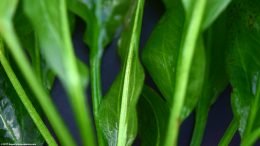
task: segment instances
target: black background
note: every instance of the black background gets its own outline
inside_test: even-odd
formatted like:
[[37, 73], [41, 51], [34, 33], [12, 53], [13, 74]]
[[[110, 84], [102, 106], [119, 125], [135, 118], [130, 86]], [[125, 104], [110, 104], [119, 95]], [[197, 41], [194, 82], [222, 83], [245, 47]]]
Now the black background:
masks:
[[[223, 135], [225, 131], [232, 119], [232, 113], [230, 105], [230, 95], [231, 89], [229, 86], [221, 95], [216, 102], [212, 107], [209, 113], [208, 120], [202, 146], [216, 146]], [[120, 69], [120, 62], [117, 54], [116, 47], [117, 49], [116, 38], [114, 42], [113, 42], [107, 47], [103, 57], [102, 64], [102, 71], [101, 75], [102, 77], [103, 95], [107, 92], [110, 86], [111, 85]], [[164, 9], [163, 4], [158, 0], [147, 0], [145, 7], [143, 23], [141, 39], [140, 47], [141, 51], [151, 32], [163, 13]], [[78, 132], [73, 116], [71, 109], [69, 105], [67, 96], [59, 81], [56, 80], [53, 87], [52, 95], [57, 106], [66, 123], [79, 144], [79, 136]], [[88, 57], [89, 51], [87, 47], [82, 40], [85, 27], [84, 22], [80, 19], [76, 17], [76, 26], [75, 30], [73, 34], [73, 39], [74, 45], [76, 49], [76, 53], [79, 58], [86, 63], [89, 64]], [[179, 138], [179, 146], [188, 146], [191, 139], [194, 122], [194, 112], [189, 118], [185, 120], [181, 127]], [[239, 145], [240, 140], [237, 132], [230, 146], [235, 146]], [[146, 81], [152, 84], [151, 78], [147, 77]], [[134, 145], [140, 145], [141, 141], [137, 140]], [[89, 98], [89, 103], [91, 103], [90, 94], [86, 91]]]

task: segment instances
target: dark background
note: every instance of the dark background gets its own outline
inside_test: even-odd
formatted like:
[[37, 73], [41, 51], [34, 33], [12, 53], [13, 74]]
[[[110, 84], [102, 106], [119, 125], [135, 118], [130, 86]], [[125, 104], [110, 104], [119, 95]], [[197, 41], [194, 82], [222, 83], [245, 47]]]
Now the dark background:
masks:
[[[216, 102], [212, 107], [209, 113], [208, 120], [204, 137], [202, 146], [216, 146], [223, 135], [225, 131], [232, 119], [232, 113], [230, 105], [230, 95], [231, 89], [229, 86], [221, 95]], [[102, 72], [101, 74], [102, 78], [103, 94], [105, 94], [114, 80], [120, 68], [120, 62], [116, 52], [117, 44], [116, 38], [108, 47], [104, 53], [102, 64]], [[151, 32], [163, 13], [164, 9], [163, 4], [158, 0], [147, 0], [145, 8], [144, 15], [142, 31], [140, 48], [143, 48]], [[59, 81], [56, 80], [53, 88], [52, 95], [56, 104], [66, 123], [71, 131], [78, 143], [79, 141], [79, 136], [78, 132], [73, 116], [71, 109], [69, 105], [67, 96]], [[73, 39], [74, 45], [76, 49], [76, 53], [79, 58], [86, 63], [89, 64], [88, 57], [89, 52], [87, 47], [82, 40], [85, 27], [84, 22], [80, 19], [76, 17], [76, 27], [75, 31], [73, 35]], [[179, 146], [188, 146], [191, 139], [194, 122], [194, 112], [184, 122], [181, 127], [179, 139]], [[237, 132], [230, 146], [235, 146], [239, 145], [240, 140]], [[85, 93], [89, 96], [89, 104], [91, 101], [89, 91]], [[152, 83], [151, 79], [149, 77], [145, 80]], [[140, 144], [140, 142], [138, 139], [135, 144], [136, 146]]]

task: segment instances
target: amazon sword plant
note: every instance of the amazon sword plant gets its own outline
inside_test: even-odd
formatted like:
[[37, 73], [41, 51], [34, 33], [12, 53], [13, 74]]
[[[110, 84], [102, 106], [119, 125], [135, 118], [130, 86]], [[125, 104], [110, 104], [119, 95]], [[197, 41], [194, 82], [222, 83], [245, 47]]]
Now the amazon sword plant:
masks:
[[[260, 119], [258, 119], [260, 112], [260, 0], [160, 0], [164, 5], [165, 9], [160, 19], [154, 27], [143, 48], [140, 44], [143, 17], [143, 13], [146, 9], [144, 0], [0, 0], [0, 145], [13, 144], [25, 144], [74, 146], [78, 145], [89, 146], [125, 146], [134, 145], [134, 141], [139, 141], [141, 146], [177, 146], [180, 133], [180, 127], [185, 119], [194, 112], [195, 118], [192, 139], [187, 139], [191, 146], [201, 146], [210, 109], [219, 96], [228, 86], [232, 88], [230, 97], [233, 114], [233, 119], [223, 136], [219, 141], [219, 146], [228, 146], [237, 131], [239, 132], [242, 146], [254, 145], [260, 138]], [[76, 141], [71, 134], [51, 96], [55, 79], [61, 83], [66, 92], [80, 136], [80, 142]], [[120, 70], [108, 91], [104, 93], [101, 73], [102, 59], [104, 53], [112, 42], [117, 42]], [[74, 28], [78, 26], [74, 19], [81, 19], [86, 26], [84, 34], [80, 39], [87, 45], [89, 63], [84, 62], [76, 55], [73, 40]], [[86, 92], [89, 87], [92, 93], [89, 101]]]

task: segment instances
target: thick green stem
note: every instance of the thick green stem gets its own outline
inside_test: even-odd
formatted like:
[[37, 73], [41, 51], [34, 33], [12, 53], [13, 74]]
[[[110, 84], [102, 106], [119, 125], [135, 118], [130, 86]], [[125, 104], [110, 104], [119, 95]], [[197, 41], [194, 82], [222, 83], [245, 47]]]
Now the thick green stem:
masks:
[[166, 135], [165, 146], [175, 146], [177, 145], [177, 141], [180, 123], [181, 121], [180, 116], [181, 112], [184, 102], [187, 89], [187, 87], [189, 76], [191, 64], [194, 54], [196, 44], [199, 34], [201, 30], [201, 25], [207, 1], [208, 0], [196, 0], [195, 4], [191, 18], [191, 20], [186, 20], [186, 24], [189, 24], [184, 38], [182, 42], [182, 46], [180, 50], [177, 67], [176, 78], [175, 91], [173, 97], [173, 102], [170, 117], [168, 128], [168, 131]]
[[236, 132], [238, 127], [238, 123], [236, 119], [234, 118], [231, 122], [229, 126], [221, 140], [219, 144], [219, 146], [228, 146], [234, 136]]
[[193, 132], [192, 140], [190, 145], [193, 146], [200, 146], [202, 141], [206, 125], [207, 121], [208, 113], [208, 108], [204, 105], [206, 104], [199, 104], [199, 105], [196, 111], [196, 115], [195, 128]]
[[54, 146], [58, 145], [57, 144], [53, 137], [44, 123], [39, 115], [28, 97], [25, 92], [17, 78], [12, 69], [6, 58], [3, 53], [1, 49], [2, 49], [1, 40], [0, 41], [0, 61], [8, 77], [17, 93], [19, 97], [29, 114], [32, 119], [40, 132], [46, 141], [48, 145]]
[[51, 99], [48, 94], [47, 94], [35, 75], [32, 68], [31, 68], [30, 64], [25, 55], [19, 43], [18, 39], [15, 34], [14, 30], [12, 26], [13, 25], [8, 22], [1, 22], [1, 27], [3, 31], [0, 32], [9, 47], [10, 51], [23, 74], [26, 79], [32, 90], [36, 96], [39, 103], [51, 124], [57, 136], [60, 140], [61, 144], [65, 146], [74, 146], [76, 145], [62, 119], [58, 113]]
[[67, 10], [66, 1], [62, 0], [60, 6], [61, 4], [61, 21], [63, 25], [62, 26], [62, 35], [64, 40], [65, 52], [67, 57], [63, 60], [66, 65], [65, 65], [68, 77], [68, 81], [65, 82], [65, 84], [67, 91], [70, 96], [70, 103], [71, 103], [76, 121], [77, 122], [83, 144], [85, 146], [94, 146], [96, 145], [95, 140], [95, 135], [92, 124], [91, 116], [89, 111], [87, 102], [86, 98], [84, 94], [84, 89], [81, 83], [81, 81], [79, 71], [77, 67], [77, 63], [75, 55], [73, 49], [73, 47], [70, 36], [71, 37], [69, 29], [69, 23], [67, 15]]
[[[94, 146], [96, 145], [95, 140], [95, 136], [94, 134], [91, 120], [86, 114], [90, 115], [90, 111], [89, 110], [86, 106], [86, 102], [83, 90], [84, 89], [80, 86], [73, 86], [75, 87], [70, 86], [68, 90], [70, 95], [70, 97], [74, 97], [69, 99], [72, 106], [76, 120], [77, 123], [80, 129], [79, 129], [82, 141], [84, 146]], [[90, 119], [87, 119], [88, 118]]]
[[94, 57], [90, 59], [90, 68], [91, 74], [90, 72], [91, 80], [91, 85], [92, 101], [94, 109], [94, 118], [96, 127], [98, 142], [99, 146], [105, 146], [104, 141], [102, 137], [102, 132], [98, 124], [98, 112], [99, 106], [101, 102], [102, 96], [101, 78], [100, 73], [101, 73], [100, 71], [101, 57], [97, 56], [99, 57], [94, 56]]

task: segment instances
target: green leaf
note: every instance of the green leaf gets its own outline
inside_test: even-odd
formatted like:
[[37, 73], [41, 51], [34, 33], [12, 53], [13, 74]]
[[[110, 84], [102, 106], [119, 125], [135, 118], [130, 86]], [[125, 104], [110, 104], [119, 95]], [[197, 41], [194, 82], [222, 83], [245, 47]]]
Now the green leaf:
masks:
[[[37, 34], [39, 38], [40, 46], [42, 54], [48, 64], [54, 72], [59, 78], [62, 82], [66, 90], [70, 97], [70, 102], [79, 128], [82, 141], [84, 145], [95, 145], [95, 137], [92, 126], [90, 114], [86, 101], [84, 90], [80, 76], [76, 57], [73, 49], [69, 27], [69, 23], [67, 13], [66, 0], [58, 0], [54, 1], [50, 0], [40, 1], [28, 0], [24, 0], [24, 6], [25, 12], [28, 17], [32, 23]], [[85, 138], [88, 137], [88, 139]]]
[[137, 122], [136, 107], [139, 96], [141, 92], [144, 79], [144, 72], [142, 67], [138, 58], [138, 52], [139, 40], [141, 28], [142, 15], [144, 4], [144, 0], [138, 0], [140, 1], [135, 1], [136, 3], [132, 5], [132, 10], [129, 14], [130, 18], [125, 25], [124, 31], [120, 40], [119, 45], [119, 54], [121, 58], [122, 62], [122, 68], [120, 72], [112, 86], [102, 102], [100, 108], [98, 115], [98, 122], [103, 132], [103, 135], [106, 140], [107, 145], [111, 146], [132, 145], [132, 143], [135, 138], [137, 131]]
[[[67, 60], [72, 52], [72, 45], [69, 36], [67, 36], [66, 31], [68, 31], [67, 22], [64, 18], [62, 10], [56, 11], [58, 7], [62, 2], [61, 0], [53, 2], [43, 1], [38, 1], [24, 0], [24, 6], [25, 12], [29, 19], [30, 19], [39, 38], [40, 46], [42, 54], [52, 69], [59, 77], [64, 84], [68, 85], [71, 81], [69, 77], [69, 72], [65, 71], [68, 69], [69, 64]], [[42, 14], [42, 17], [38, 17], [39, 14]], [[66, 18], [66, 11], [65, 16]]]
[[41, 135], [30, 117], [23, 105], [19, 99], [19, 98], [3, 70], [2, 66], [0, 66], [0, 120], [0, 140], [2, 143], [21, 144], [27, 143], [31, 143], [39, 145], [43, 145], [44, 141]]
[[[143, 56], [144, 63], [147, 69], [163, 96], [171, 106], [174, 106], [174, 114], [171, 115], [175, 117], [176, 123], [188, 116], [197, 104], [198, 100], [201, 95], [201, 90], [203, 85], [205, 66], [205, 54], [203, 41], [201, 37], [195, 38], [197, 32], [199, 37], [202, 34], [200, 29], [204, 30], [210, 25], [224, 9], [230, 1], [201, 1], [201, 3], [194, 1], [187, 0], [179, 1], [173, 2], [168, 0], [164, 0], [166, 7], [166, 12], [156, 28], [155, 29], [144, 51]], [[196, 49], [192, 49], [194, 42], [196, 42]], [[195, 14], [198, 9], [202, 10], [199, 16], [199, 12]], [[176, 106], [181, 107], [180, 112], [178, 111]], [[196, 29], [194, 24], [199, 24]], [[182, 74], [187, 71], [187, 76]], [[184, 5], [184, 10], [182, 7], [182, 3]], [[183, 76], [188, 77], [186, 80]], [[174, 136], [168, 135], [169, 138]], [[207, 16], [209, 12], [211, 16]], [[182, 97], [174, 97], [173, 95]], [[189, 54], [191, 58], [187, 57]], [[187, 51], [189, 47], [190, 51]], [[190, 62], [186, 60], [192, 60]], [[181, 117], [177, 117], [178, 114]], [[173, 128], [177, 127], [170, 127]]]
[[140, 99], [138, 103], [138, 119], [139, 135], [141, 139], [141, 145], [144, 146], [159, 146], [163, 145], [167, 127], [170, 110], [169, 105], [164, 101], [162, 97], [161, 97], [151, 88], [147, 86], [144, 86]]
[[[144, 64], [156, 85], [170, 106], [172, 104], [173, 96], [175, 85], [175, 78], [177, 62], [177, 58], [180, 51], [180, 44], [183, 33], [184, 17], [184, 10], [180, 6], [181, 4], [175, 6], [177, 7], [167, 11], [161, 19], [152, 33], [144, 49], [142, 56]], [[182, 120], [189, 115], [195, 106], [199, 99], [203, 83], [205, 64], [205, 56], [203, 42], [200, 40], [198, 43], [193, 61], [188, 85], [188, 89], [187, 93], [184, 107], [182, 111]]]
[[[229, 16], [231, 16], [229, 20], [229, 40], [228, 46], [229, 48], [227, 65], [228, 63], [228, 72], [233, 89], [232, 96], [232, 105], [235, 117], [239, 120], [239, 131], [242, 138], [242, 142], [247, 138], [251, 138], [251, 133], [260, 128], [259, 119], [257, 115], [259, 114], [260, 88], [259, 83], [260, 61], [259, 57], [260, 53], [259, 45], [260, 45], [260, 31], [259, 27], [260, 23], [259, 11], [260, 13], [259, 5], [260, 5], [259, 1], [255, 0], [249, 2], [244, 0], [234, 1], [231, 6], [229, 10]], [[246, 145], [251, 145], [248, 143], [243, 143]]]

